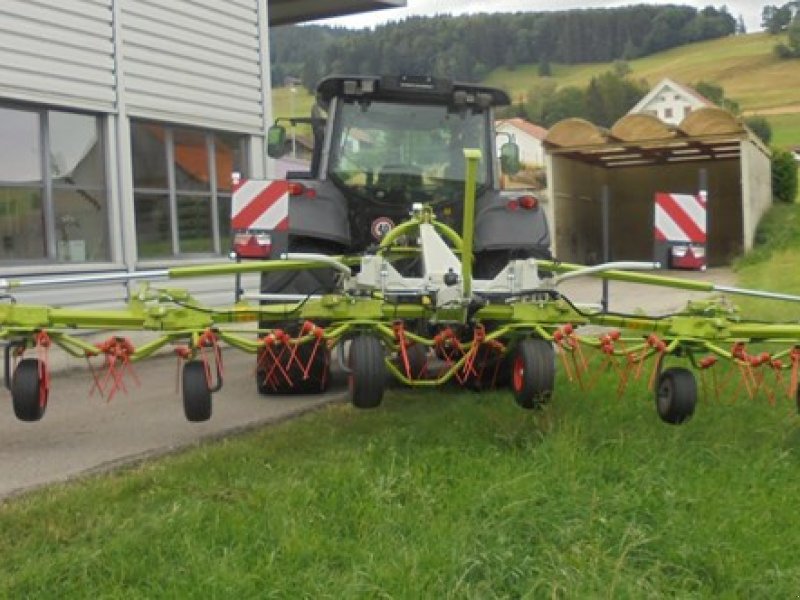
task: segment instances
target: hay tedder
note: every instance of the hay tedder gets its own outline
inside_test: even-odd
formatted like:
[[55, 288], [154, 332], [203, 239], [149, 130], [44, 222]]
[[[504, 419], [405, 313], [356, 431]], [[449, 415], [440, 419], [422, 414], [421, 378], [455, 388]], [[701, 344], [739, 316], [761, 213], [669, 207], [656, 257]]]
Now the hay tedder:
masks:
[[[265, 394], [325, 392], [333, 362], [348, 375], [350, 400], [358, 408], [376, 408], [382, 401], [388, 376], [410, 387], [434, 387], [452, 383], [479, 390], [508, 386], [520, 408], [535, 409], [549, 401], [554, 391], [556, 367], [561, 364], [567, 379], [586, 389], [606, 370], [619, 376], [618, 394], [623, 394], [631, 380], [646, 379], [654, 394], [657, 413], [666, 423], [679, 424], [693, 416], [700, 388], [719, 394], [735, 378], [716, 374], [725, 361], [749, 396], [763, 395], [773, 403], [780, 396], [796, 399], [800, 366], [800, 325], [753, 322], [740, 319], [732, 308], [718, 300], [693, 301], [680, 313], [661, 317], [616, 314], [573, 303], [559, 291], [559, 283], [579, 275], [705, 292], [715, 291], [797, 301], [797, 297], [728, 287], [640, 272], [658, 267], [651, 263], [616, 263], [587, 267], [531, 258], [512, 260], [491, 280], [472, 277], [476, 177], [479, 151], [468, 149], [462, 236], [436, 218], [429, 206], [415, 205], [409, 220], [388, 232], [377, 246], [357, 258], [288, 253], [275, 260], [184, 267], [126, 275], [129, 279], [180, 278], [253, 272], [276, 272], [325, 267], [336, 271], [336, 289], [320, 295], [286, 296], [282, 303], [248, 303], [249, 298], [225, 308], [204, 307], [182, 290], [153, 287], [143, 282], [123, 310], [94, 311], [19, 304], [11, 294], [14, 289], [71, 282], [66, 279], [0, 281], [0, 339], [4, 344], [5, 379], [17, 418], [37, 422], [45, 412], [51, 385], [48, 351], [54, 344], [75, 357], [102, 361], [102, 367], [91, 366], [92, 390], [108, 396], [125, 389], [125, 379], [135, 375], [131, 364], [171, 345], [180, 359], [183, 403], [186, 419], [205, 422], [212, 414], [212, 395], [223, 383], [222, 346], [255, 354], [256, 389]], [[103, 343], [89, 343], [75, 330], [153, 331], [156, 337], [138, 348], [115, 332]], [[258, 321], [257, 335], [240, 324]], [[81, 281], [94, 282], [100, 277], [87, 276]]]

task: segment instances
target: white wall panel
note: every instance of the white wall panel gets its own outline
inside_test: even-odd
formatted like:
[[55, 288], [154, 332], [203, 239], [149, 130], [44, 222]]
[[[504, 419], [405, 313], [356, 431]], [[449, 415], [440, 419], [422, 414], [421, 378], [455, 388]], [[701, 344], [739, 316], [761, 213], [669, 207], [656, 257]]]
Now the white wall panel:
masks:
[[262, 73], [268, 77], [268, 69], [261, 65], [257, 0], [232, 4], [208, 0], [172, 0], [168, 3], [155, 0], [117, 0], [121, 7], [122, 55], [125, 74], [124, 91], [127, 114], [132, 117], [162, 120], [208, 128], [253, 133], [263, 132]]
[[47, 103], [89, 110], [114, 111], [116, 98], [114, 68], [111, 0], [1, 0], [0, 5], [0, 98]]

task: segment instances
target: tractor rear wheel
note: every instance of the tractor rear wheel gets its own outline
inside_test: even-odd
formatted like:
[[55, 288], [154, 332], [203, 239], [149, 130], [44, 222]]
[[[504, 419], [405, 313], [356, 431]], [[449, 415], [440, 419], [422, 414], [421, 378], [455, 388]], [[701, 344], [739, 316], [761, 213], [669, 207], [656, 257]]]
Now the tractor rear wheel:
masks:
[[655, 396], [656, 406], [659, 417], [666, 423], [674, 425], [682, 424], [693, 416], [697, 400], [697, 386], [695, 378], [691, 371], [682, 367], [672, 367], [663, 371], [659, 376]]
[[511, 362], [511, 387], [518, 405], [523, 408], [528, 410], [540, 407], [550, 399], [554, 388], [555, 376], [555, 368], [554, 351], [551, 343], [541, 339], [529, 338], [521, 341]]
[[384, 348], [379, 339], [373, 335], [363, 334], [352, 339], [349, 352], [349, 368], [350, 372], [348, 376], [349, 390], [352, 404], [356, 407], [363, 409], [376, 408], [381, 404], [385, 387], [385, 379]]
[[212, 411], [212, 394], [209, 387], [204, 363], [200, 361], [189, 361], [184, 366], [182, 380], [183, 403], [185, 416], [189, 422], [204, 422], [210, 419]]
[[14, 372], [11, 387], [12, 402], [15, 415], [19, 420], [29, 422], [39, 421], [44, 415], [48, 403], [49, 390], [44, 384], [40, 375], [43, 367], [39, 359], [28, 358], [21, 361]]

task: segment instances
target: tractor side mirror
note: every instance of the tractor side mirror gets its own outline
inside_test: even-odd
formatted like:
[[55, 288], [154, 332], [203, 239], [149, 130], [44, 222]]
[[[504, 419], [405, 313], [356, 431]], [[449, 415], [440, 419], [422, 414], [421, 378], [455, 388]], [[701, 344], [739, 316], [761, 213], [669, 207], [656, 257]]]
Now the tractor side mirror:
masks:
[[519, 172], [521, 166], [520, 159], [519, 146], [514, 142], [507, 142], [501, 146], [500, 153], [500, 164], [502, 172], [507, 175], [513, 175]]
[[286, 149], [285, 145], [286, 139], [286, 128], [280, 125], [274, 125], [269, 128], [267, 138], [267, 153], [269, 157], [277, 159], [282, 157], [285, 153]]

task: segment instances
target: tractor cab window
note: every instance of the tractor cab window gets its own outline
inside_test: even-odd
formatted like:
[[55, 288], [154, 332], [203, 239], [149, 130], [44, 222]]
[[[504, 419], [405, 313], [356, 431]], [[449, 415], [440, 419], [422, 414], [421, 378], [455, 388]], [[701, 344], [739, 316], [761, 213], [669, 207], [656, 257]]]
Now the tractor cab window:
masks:
[[[394, 191], [402, 191], [404, 196], [417, 191], [427, 193], [431, 200], [451, 198], [463, 190], [465, 175], [465, 161], [463, 153], [464, 148], [479, 148], [486, 158], [488, 115], [482, 112], [456, 111], [444, 106], [401, 104], [375, 101], [368, 104], [346, 103], [342, 107], [334, 136], [329, 173], [337, 183], [357, 191], [390, 194]], [[489, 177], [486, 163], [482, 159], [478, 174], [478, 185], [484, 185]]]

